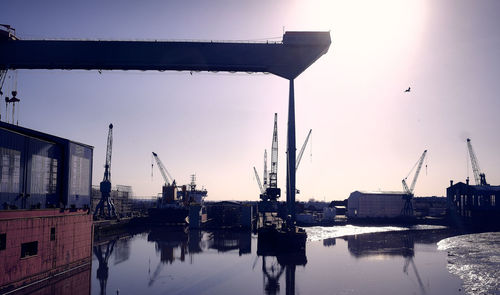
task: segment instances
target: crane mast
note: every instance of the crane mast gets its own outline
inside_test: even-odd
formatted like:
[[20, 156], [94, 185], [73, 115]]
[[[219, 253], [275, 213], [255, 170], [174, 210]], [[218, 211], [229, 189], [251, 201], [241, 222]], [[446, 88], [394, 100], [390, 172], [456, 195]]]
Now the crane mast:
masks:
[[267, 150], [265, 150], [264, 155], [264, 163], [263, 180], [263, 187], [265, 190], [268, 186], [268, 179], [267, 162]]
[[485, 174], [481, 172], [481, 170], [479, 166], [479, 163], [472, 147], [470, 138], [467, 138], [467, 144], [470, 157], [471, 161], [471, 164], [473, 172], [476, 185], [488, 185], [485, 178]]
[[[404, 216], [413, 216], [413, 207], [411, 201], [414, 195], [413, 193], [415, 186], [417, 180], [427, 152], [427, 150], [424, 150], [424, 151], [417, 162], [410, 171], [407, 177], [405, 177], [402, 181], [403, 188], [406, 194], [403, 198], [404, 198], [405, 202], [402, 212], [403, 217]], [[411, 184], [409, 188], [406, 182], [406, 181], [408, 177], [416, 166], [417, 168]]]
[[277, 180], [278, 158], [278, 144], [277, 123], [277, 113], [275, 113], [274, 120], [274, 125], [272, 141], [271, 158], [271, 171], [269, 175], [269, 187], [272, 188], [276, 188], [277, 186]]
[[[274, 124], [272, 141], [271, 158], [271, 169], [269, 175], [269, 180], [268, 184], [265, 188], [265, 194], [261, 194], [261, 199], [266, 200], [270, 200], [275, 201], [279, 198], [281, 194], [281, 190], [277, 186], [277, 180], [278, 158], [278, 142], [277, 119], [277, 113], [275, 113], [274, 118]], [[267, 158], [267, 151], [264, 156]], [[265, 167], [267, 168], [267, 164]]]
[[155, 152], [152, 152], [154, 158], [165, 182], [165, 186], [166, 186], [170, 185], [170, 181], [174, 181], [173, 177], [170, 174], [161, 161], [158, 156]]
[[312, 132], [312, 129], [310, 129], [310, 130], [301, 149], [298, 156], [297, 155], [296, 166], [296, 172], [298, 168], [303, 154], [307, 145], [309, 138]]
[[[403, 179], [402, 182], [405, 193], [407, 193], [409, 195], [413, 195], [414, 188], [423, 164], [427, 151], [428, 150], [424, 150], [423, 154], [421, 156], [408, 175], [408, 176]], [[410, 173], [412, 172], [416, 165], [417, 167], [417, 168], [413, 179], [410, 187], [408, 187], [406, 181]]]
[[112, 153], [113, 131], [113, 124], [110, 124], [108, 131], [107, 144], [104, 175], [103, 180], [100, 184], [101, 199], [95, 209], [94, 216], [100, 215], [101, 217], [105, 217], [104, 210], [105, 205], [107, 209], [107, 215], [110, 217], [116, 217], [116, 210], [113, 202], [111, 196], [111, 159]]
[[103, 181], [111, 181], [111, 160], [112, 152], [113, 132], [113, 126], [111, 123], [109, 126], [107, 141], [107, 146], [105, 164], [105, 169], [104, 174]]

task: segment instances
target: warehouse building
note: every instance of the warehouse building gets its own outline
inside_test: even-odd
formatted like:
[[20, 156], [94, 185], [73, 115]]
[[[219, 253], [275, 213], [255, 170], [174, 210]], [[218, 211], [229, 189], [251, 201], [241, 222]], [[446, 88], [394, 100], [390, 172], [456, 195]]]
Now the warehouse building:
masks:
[[473, 223], [484, 226], [496, 225], [500, 225], [500, 207], [498, 203], [500, 199], [500, 186], [486, 185], [470, 185], [467, 180], [466, 183], [460, 182], [453, 184], [453, 181], [450, 181], [450, 187], [447, 188], [447, 203], [450, 217], [454, 223], [460, 225]]
[[374, 218], [396, 218], [401, 217], [401, 215], [405, 202], [404, 196], [407, 195], [403, 192], [379, 191], [372, 192], [354, 191], [349, 196], [347, 204], [347, 217], [351, 219]]

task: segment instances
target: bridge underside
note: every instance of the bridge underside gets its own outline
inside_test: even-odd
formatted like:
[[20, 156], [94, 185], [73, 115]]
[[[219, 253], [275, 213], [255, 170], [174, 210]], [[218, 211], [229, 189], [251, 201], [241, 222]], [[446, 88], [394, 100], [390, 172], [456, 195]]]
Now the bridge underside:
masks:
[[268, 72], [287, 79], [294, 79], [321, 56], [327, 52], [331, 42], [329, 32], [286, 32], [283, 37], [283, 42], [261, 43], [188, 42], [157, 41], [120, 41], [22, 40], [10, 39], [6, 37], [0, 38], [0, 69], [51, 69], [116, 70], [203, 71], [252, 72]]

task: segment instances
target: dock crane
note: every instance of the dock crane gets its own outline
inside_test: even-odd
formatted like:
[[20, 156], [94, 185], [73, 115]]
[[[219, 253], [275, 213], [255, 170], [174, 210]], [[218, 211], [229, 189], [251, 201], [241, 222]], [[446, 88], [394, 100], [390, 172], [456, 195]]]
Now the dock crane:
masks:
[[[277, 119], [277, 112], [274, 115], [274, 124], [272, 140], [271, 159], [271, 169], [269, 173], [269, 180], [268, 185], [265, 189], [265, 194], [261, 194], [261, 199], [266, 200], [276, 201], [280, 197], [281, 193], [281, 189], [277, 187], [277, 180], [278, 158], [278, 142]], [[265, 152], [265, 160], [267, 160], [267, 152]], [[264, 166], [267, 168], [267, 165]]]
[[[413, 216], [413, 207], [411, 201], [414, 195], [413, 193], [415, 185], [417, 180], [424, 160], [427, 152], [425, 149], [423, 153], [417, 162], [410, 171], [408, 175], [402, 180], [402, 183], [405, 194], [404, 198], [405, 202], [404, 207], [402, 211], [402, 215], [405, 216]], [[406, 182], [406, 181], [408, 177], [416, 166], [417, 168], [415, 174], [410, 187], [409, 188]]]
[[254, 165], [253, 170], [254, 168], [255, 177], [257, 181], [260, 191], [261, 194], [264, 194], [265, 193], [265, 189], [262, 185], [261, 180], [260, 182], [260, 178], [256, 169]]
[[264, 155], [264, 161], [263, 182], [263, 187], [265, 190], [268, 186], [268, 178], [267, 161], [267, 150], [265, 150]]
[[471, 161], [471, 164], [473, 172], [476, 185], [488, 185], [487, 181], [486, 183], [485, 173], [482, 173], [480, 167], [479, 168], [479, 163], [475, 154], [472, 147], [470, 138], [467, 138], [467, 144], [470, 157]]
[[[300, 151], [297, 157], [296, 164], [296, 171], [297, 171], [303, 154], [307, 145], [308, 141], [312, 131], [312, 129], [311, 128]], [[300, 194], [300, 190], [298, 189], [296, 189], [296, 194]]]
[[297, 155], [296, 166], [296, 172], [298, 168], [303, 154], [307, 145], [309, 138], [312, 132], [312, 129], [310, 129], [310, 130], [301, 149], [298, 156]]
[[172, 183], [176, 182], [175, 181], [163, 164], [158, 156], [155, 152], [152, 152], [154, 158], [165, 182], [164, 186], [169, 186], [171, 181]]
[[113, 131], [113, 124], [110, 124], [109, 127], [107, 141], [107, 146], [106, 155], [104, 176], [103, 180], [100, 184], [101, 199], [95, 209], [94, 216], [95, 217], [99, 214], [100, 216], [104, 216], [104, 206], [108, 207], [107, 208], [107, 213], [109, 217], [116, 217], [116, 212], [115, 207], [111, 198], [111, 159], [112, 153]]
[[165, 182], [162, 188], [162, 198], [159, 200], [161, 204], [165, 203], [169, 204], [174, 203], [178, 200], [177, 190], [177, 186], [175, 180], [168, 171], [165, 167], [156, 153], [152, 152], [154, 158]]

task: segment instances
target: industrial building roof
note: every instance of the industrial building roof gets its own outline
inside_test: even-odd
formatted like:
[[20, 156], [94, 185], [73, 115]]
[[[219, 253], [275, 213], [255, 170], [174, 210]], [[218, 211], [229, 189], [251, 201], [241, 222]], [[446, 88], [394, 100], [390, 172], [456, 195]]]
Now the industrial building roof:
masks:
[[406, 193], [401, 191], [361, 191], [357, 190], [359, 191], [355, 191], [352, 193], [356, 192], [363, 193], [361, 194], [379, 195], [406, 195]]
[[92, 146], [71, 140], [60, 137], [53, 135], [30, 129], [16, 125], [0, 121], [0, 128], [7, 130], [27, 136], [44, 140], [58, 143], [69, 142], [83, 146], [88, 148], [93, 149], [93, 146]]
[[466, 186], [473, 189], [483, 191], [500, 191], [500, 186], [496, 185], [469, 185], [465, 183], [461, 182], [459, 182], [449, 187], [458, 186]]

